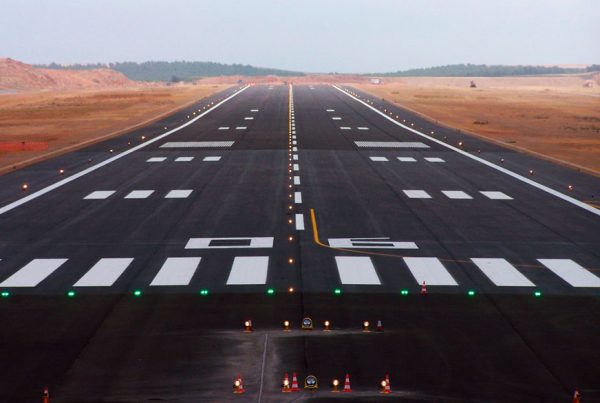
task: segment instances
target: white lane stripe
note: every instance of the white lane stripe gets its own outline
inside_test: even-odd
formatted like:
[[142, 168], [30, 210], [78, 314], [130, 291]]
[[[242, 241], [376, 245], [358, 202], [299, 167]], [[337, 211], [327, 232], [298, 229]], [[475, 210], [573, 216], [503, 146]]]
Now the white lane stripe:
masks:
[[241, 257], [237, 256], [234, 260], [226, 285], [246, 285], [265, 284], [267, 279], [268, 266], [269, 260], [269, 256], [247, 256]]
[[332, 120], [341, 120], [341, 117], [332, 117]]
[[428, 193], [423, 190], [403, 190], [407, 197], [412, 198], [417, 198], [430, 199], [431, 197]]
[[420, 142], [408, 142], [386, 141], [355, 141], [356, 147], [367, 148], [431, 148], [424, 143]]
[[124, 157], [147, 146], [163, 139], [171, 134], [176, 132], [192, 124], [205, 115], [246, 90], [250, 86], [246, 86], [202, 113], [182, 125], [145, 142], [129, 149], [110, 158], [73, 175], [72, 175], [16, 201], [4, 206], [0, 210], [0, 215], [22, 205], [64, 185], [88, 174], [100, 168]]
[[369, 128], [367, 127], [357, 127], [358, 130], [369, 130]]
[[133, 258], [102, 258], [74, 284], [74, 287], [91, 287], [112, 286], [115, 282], [133, 261]]
[[403, 259], [414, 277], [418, 284], [422, 284], [424, 280], [427, 285], [447, 285], [454, 286], [458, 285], [451, 275], [437, 258], [429, 257], [404, 257]]
[[259, 109], [251, 109], [250, 112], [257, 113], [255, 112], [259, 112]]
[[167, 142], [161, 145], [160, 148], [208, 148], [231, 147], [234, 143], [234, 141], [191, 141], [187, 142]]
[[295, 171], [299, 171], [300, 169], [299, 164], [293, 164], [293, 170]]
[[300, 176], [294, 176], [294, 185], [300, 185], [301, 183]]
[[351, 127], [344, 126], [339, 128], [342, 130], [351, 130]]
[[335, 258], [340, 280], [342, 284], [363, 285], [379, 285], [381, 284], [370, 257], [340, 256], [336, 256]]
[[467, 152], [421, 132], [394, 120], [394, 119], [361, 100], [345, 92], [334, 84], [334, 88], [367, 107], [397, 125], [435, 143], [443, 146], [471, 159], [479, 162], [487, 166], [527, 184], [552, 195], [598, 216], [600, 216], [600, 209], [597, 209], [569, 196], [555, 190], [516, 173], [505, 168], [499, 166], [484, 159], [471, 154]]
[[442, 193], [450, 199], [473, 199], [472, 197], [463, 191], [451, 190], [443, 190]]
[[84, 199], [89, 200], [96, 200], [105, 199], [109, 197], [116, 192], [112, 190], [109, 191], [95, 191], [91, 193], [84, 197]]
[[295, 203], [298, 204], [302, 204], [302, 197], [301, 192], [295, 192], [294, 197]]
[[253, 117], [245, 117], [244, 120], [252, 120], [255, 118]]
[[150, 286], [175, 286], [180, 285], [184, 286], [189, 284], [201, 260], [201, 257], [171, 257], [166, 259], [166, 260], [159, 271], [151, 282]]
[[219, 127], [218, 130], [228, 130], [229, 128], [230, 127], [226, 127], [222, 126], [224, 127]]
[[424, 159], [429, 162], [440, 163], [442, 163], [446, 161], [441, 158], [437, 157], [425, 157]]
[[500, 191], [481, 191], [479, 192], [488, 198], [494, 200], [513, 200], [513, 198]]
[[191, 194], [193, 190], [172, 190], [164, 197], [168, 199], [173, 198], [187, 198]]
[[273, 237], [228, 237], [226, 238], [190, 238], [186, 244], [185, 249], [227, 249], [250, 248], [272, 248], [274, 239]]
[[326, 109], [326, 112], [333, 112], [336, 110], [332, 109]]
[[193, 160], [194, 160], [195, 157], [187, 156], [185, 157], [177, 157], [175, 160], [175, 162], [189, 162]]
[[152, 157], [148, 159], [147, 158], [146, 162], [162, 162], [166, 160], [168, 158], [164, 157]]
[[143, 199], [147, 198], [154, 193], [154, 190], [134, 190], [129, 193], [129, 194], [125, 196], [125, 199]]
[[293, 145], [297, 145], [297, 141], [293, 140], [292, 143]]
[[0, 282], [0, 287], [35, 287], [69, 259], [34, 259], [15, 273], [1, 283]]
[[472, 258], [473, 263], [497, 286], [532, 287], [536, 285], [530, 281], [512, 265], [504, 259], [500, 258]]
[[416, 162], [416, 159], [412, 157], [397, 157], [398, 160], [402, 162]]
[[304, 215], [302, 214], [295, 214], [295, 218], [296, 230], [305, 230], [304, 217]]
[[293, 154], [293, 160], [296, 160], [296, 162], [299, 158], [298, 154]]
[[239, 126], [234, 129], [239, 130], [244, 130], [248, 128], [244, 126], [243, 126]]
[[207, 156], [203, 158], [203, 161], [208, 162], [215, 162], [220, 161], [221, 157], [222, 156]]
[[388, 158], [380, 156], [373, 156], [369, 157], [371, 161], [378, 162], [385, 162], [389, 161]]
[[[293, 147], [292, 151], [294, 152], [298, 152], [298, 147]], [[292, 137], [295, 138], [295, 136]]]
[[595, 288], [600, 287], [600, 278], [590, 272], [572, 260], [570, 259], [536, 259], [541, 263], [572, 286], [575, 287], [593, 287]]

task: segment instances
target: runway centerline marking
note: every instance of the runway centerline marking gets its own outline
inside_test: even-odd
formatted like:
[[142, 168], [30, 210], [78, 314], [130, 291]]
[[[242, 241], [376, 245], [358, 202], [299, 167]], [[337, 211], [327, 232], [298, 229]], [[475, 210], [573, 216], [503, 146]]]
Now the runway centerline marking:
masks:
[[500, 191], [481, 191], [479, 192], [488, 198], [494, 200], [513, 200], [513, 198]]
[[109, 197], [115, 193], [117, 191], [111, 190], [107, 190], [105, 191], [95, 191], [91, 193], [84, 197], [85, 200], [98, 200], [105, 199]]
[[202, 161], [207, 162], [215, 162], [220, 161], [221, 157], [222, 156], [205, 156]]
[[152, 157], [148, 159], [147, 158], [146, 162], [162, 162], [166, 160], [168, 158], [164, 157]]
[[441, 192], [450, 199], [474, 199], [470, 195], [463, 191], [453, 190], [442, 190]]
[[174, 199], [185, 198], [189, 197], [193, 190], [190, 190], [186, 189], [184, 190], [172, 190], [163, 198], [168, 199]]
[[185, 157], [178, 157], [173, 161], [178, 162], [189, 162], [193, 161], [195, 157], [187, 156], [183, 156]]
[[402, 190], [403, 193], [408, 197], [412, 199], [430, 199], [432, 198], [426, 191], [422, 190]]
[[131, 148], [95, 165], [61, 180], [53, 184], [39, 190], [0, 208], [0, 215], [9, 211], [41, 196], [65, 185], [73, 181], [99, 169], [105, 166], [147, 146], [156, 142], [160, 141], [171, 134], [176, 132], [194, 123], [199, 119], [249, 88], [249, 85], [245, 87], [219, 102], [194, 118], [175, 128], [152, 139], [148, 140], [143, 143]]
[[412, 157], [397, 157], [397, 160], [401, 162], [416, 162], [416, 159]]
[[389, 161], [387, 157], [379, 156], [369, 156], [370, 160], [376, 162], [387, 162]]
[[154, 193], [154, 190], [133, 190], [123, 198], [128, 199], [145, 199], [147, 198]]
[[305, 230], [304, 218], [304, 214], [298, 213], [300, 214], [295, 214], [295, 220], [296, 230]]

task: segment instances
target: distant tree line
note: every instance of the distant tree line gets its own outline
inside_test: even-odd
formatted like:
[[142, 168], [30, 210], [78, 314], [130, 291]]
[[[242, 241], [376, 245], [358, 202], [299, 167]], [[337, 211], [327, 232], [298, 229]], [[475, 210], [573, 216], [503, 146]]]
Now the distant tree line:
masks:
[[236, 75], [253, 76], [278, 75], [279, 76], [300, 76], [304, 73], [268, 68], [253, 67], [249, 65], [235, 64], [224, 64], [212, 62], [196, 62], [178, 61], [174, 62], [154, 61], [142, 62], [144, 63], [128, 62], [84, 64], [61, 65], [53, 62], [47, 65], [36, 65], [36, 67], [55, 69], [69, 69], [82, 70], [102, 68], [109, 68], [121, 72], [130, 79], [141, 81], [187, 81], [203, 77], [226, 76]]
[[426, 68], [422, 68], [379, 74], [381, 76], [426, 76], [487, 77], [510, 76], [538, 75], [545, 74], [557, 74], [580, 73], [600, 71], [600, 65], [592, 65], [585, 68], [564, 68], [556, 66], [551, 67], [518, 65], [520, 66], [494, 65], [457, 64], [455, 65], [449, 65]]

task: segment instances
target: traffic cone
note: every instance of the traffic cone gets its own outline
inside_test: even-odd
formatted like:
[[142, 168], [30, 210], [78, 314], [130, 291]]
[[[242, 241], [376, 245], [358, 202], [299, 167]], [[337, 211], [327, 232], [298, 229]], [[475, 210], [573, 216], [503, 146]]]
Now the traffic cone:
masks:
[[421, 288], [421, 295], [423, 295], [427, 294], [427, 289], [425, 281], [423, 281]]
[[382, 389], [380, 393], [385, 394], [390, 394], [391, 392], [391, 390], [389, 376], [390, 375], [386, 374], [385, 380], [382, 381], [381, 386], [382, 384]]
[[287, 371], [284, 375], [284, 377], [282, 385], [282, 392], [287, 393], [291, 392], [290, 387], [289, 377]]
[[299, 392], [300, 390], [297, 379], [296, 373], [293, 373], [292, 379], [292, 383], [290, 391], [293, 392]]
[[43, 391], [42, 400], [43, 403], [48, 403], [50, 402], [49, 395], [49, 391], [47, 386], [45, 386]]
[[573, 398], [572, 402], [575, 403], [580, 403], [581, 395], [581, 394], [578, 389], [575, 389], [573, 396]]
[[376, 331], [381, 332], [383, 332], [383, 328], [382, 321], [380, 320], [378, 320], [377, 323]]
[[343, 392], [350, 392], [352, 391], [350, 385], [350, 379], [349, 374], [346, 374], [345, 379], [344, 387]]
[[238, 374], [237, 378], [234, 382], [233, 389], [234, 387], [234, 391], [233, 393], [237, 394], [241, 394], [245, 392], [245, 390], [243, 386], [243, 382], [240, 374]]

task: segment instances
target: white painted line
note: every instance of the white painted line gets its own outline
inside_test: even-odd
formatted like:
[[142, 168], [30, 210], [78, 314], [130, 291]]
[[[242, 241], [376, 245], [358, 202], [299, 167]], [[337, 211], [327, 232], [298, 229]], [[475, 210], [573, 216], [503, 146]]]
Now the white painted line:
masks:
[[402, 162], [416, 162], [416, 159], [412, 157], [397, 157], [398, 160]]
[[357, 127], [358, 130], [364, 130], [362, 131], [366, 130], [370, 130], [369, 129], [368, 127]]
[[239, 256], [234, 258], [233, 264], [226, 285], [249, 285], [266, 284], [268, 268], [269, 258], [268, 256], [245, 256], [241, 257]]
[[444, 159], [437, 157], [425, 157], [424, 159], [429, 162], [438, 163], [444, 163], [445, 161]]
[[105, 199], [109, 197], [116, 192], [112, 190], [108, 190], [110, 191], [95, 191], [91, 193], [84, 197], [84, 199], [90, 200], [94, 200]]
[[293, 140], [292, 143], [292, 145], [297, 145], [297, 141]]
[[298, 147], [296, 146], [295, 145], [292, 149], [293, 152], [298, 152]]
[[299, 158], [298, 154], [293, 154], [293, 160], [297, 161]]
[[221, 160], [221, 156], [207, 156], [203, 158], [204, 163], [205, 162], [216, 162]]
[[304, 215], [302, 214], [295, 214], [295, 220], [296, 230], [305, 230], [304, 217]]
[[378, 162], [387, 162], [389, 161], [388, 158], [380, 156], [373, 156], [369, 157], [371, 161]]
[[473, 199], [472, 197], [463, 191], [449, 190], [443, 190], [442, 193], [450, 199]]
[[294, 197], [295, 203], [298, 204], [302, 204], [302, 197], [301, 192], [295, 192]]
[[149, 197], [149, 196], [153, 194], [154, 190], [134, 190], [129, 193], [129, 194], [125, 196], [125, 199], [145, 199]]
[[370, 257], [342, 256], [336, 256], [335, 258], [340, 280], [342, 284], [361, 285], [379, 285], [381, 284]]
[[572, 286], [575, 287], [593, 287], [595, 288], [600, 287], [600, 278], [590, 272], [572, 260], [570, 259], [536, 259], [541, 263]]
[[254, 117], [245, 117], [244, 120], [254, 120]]
[[294, 185], [299, 185], [301, 184], [300, 177], [301, 176], [294, 176], [293, 182], [294, 180]]
[[250, 112], [257, 113], [255, 112], [259, 112], [259, 109], [251, 109]]
[[332, 120], [341, 120], [341, 117], [332, 117]]
[[185, 156], [187, 157], [177, 157], [175, 160], [175, 162], [189, 162], [193, 160], [194, 160], [195, 157], [191, 157]]
[[421, 142], [405, 142], [383, 141], [355, 141], [356, 147], [367, 148], [430, 148], [429, 146]]
[[229, 130], [230, 127], [229, 127], [221, 126], [223, 127], [219, 127], [218, 130]]
[[294, 134], [295, 136], [296, 132], [295, 130], [294, 130], [292, 130], [292, 134]]
[[500, 191], [480, 191], [480, 193], [487, 197], [487, 198], [495, 200], [513, 200], [513, 198]]
[[201, 260], [201, 257], [168, 257], [150, 284], [150, 286], [185, 286], [189, 284]]
[[186, 244], [185, 249], [229, 249], [252, 248], [272, 248], [274, 239], [273, 237], [224, 237], [222, 238], [190, 238]]
[[413, 198], [430, 199], [431, 197], [428, 193], [423, 190], [403, 190], [403, 191], [409, 198]]
[[234, 129], [238, 130], [245, 130], [248, 128], [245, 126], [239, 126]]
[[447, 285], [454, 286], [458, 285], [451, 275], [437, 258], [429, 257], [404, 257], [403, 259], [417, 282], [420, 286], [425, 281], [426, 285]]
[[187, 198], [191, 194], [193, 190], [172, 190], [164, 197], [168, 199], [171, 198]]
[[245, 86], [240, 90], [229, 96], [189, 121], [171, 130], [156, 137], [105, 160], [86, 169], [61, 180], [40, 190], [26, 196], [0, 208], [0, 214], [3, 214], [11, 210], [69, 183], [128, 155], [163, 139], [171, 134], [176, 132], [192, 124], [202, 117], [231, 99], [246, 90], [250, 86]]
[[473, 263], [497, 286], [531, 287], [536, 286], [521, 273], [512, 265], [504, 259], [500, 258], [472, 258]]
[[342, 130], [351, 130], [351, 127], [344, 126], [339, 128]]
[[408, 242], [390, 241], [388, 237], [380, 237], [376, 238], [332, 238], [328, 239], [328, 242], [331, 247], [359, 249], [418, 249], [417, 245], [413, 242]]
[[69, 259], [34, 259], [15, 273], [1, 283], [0, 282], [0, 287], [34, 287], [36, 286], [68, 260]]
[[326, 109], [326, 112], [333, 112], [336, 110], [332, 109]]
[[300, 164], [293, 164], [293, 169], [294, 171], [298, 171], [300, 170], [299, 165]]
[[292, 135], [292, 139], [295, 140], [296, 139], [296, 135]]
[[394, 124], [437, 144], [452, 150], [466, 157], [476, 161], [527, 184], [572, 204], [600, 217], [600, 209], [595, 208], [570, 196], [564, 194], [530, 179], [484, 159], [471, 154], [461, 149], [418, 131], [397, 121], [370, 105], [352, 95], [347, 93], [335, 85], [333, 85], [334, 88], [367, 107], [385, 118]]
[[160, 148], [208, 148], [231, 147], [234, 143], [234, 141], [192, 141], [188, 142], [167, 142], [160, 146]]
[[164, 157], [152, 157], [148, 159], [147, 158], [146, 162], [162, 162], [166, 160], [168, 158]]
[[133, 258], [102, 258], [74, 284], [74, 287], [97, 287], [112, 286], [133, 261]]

